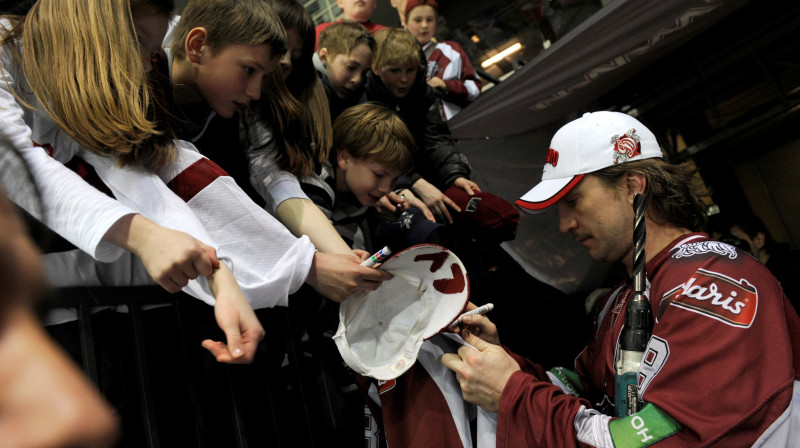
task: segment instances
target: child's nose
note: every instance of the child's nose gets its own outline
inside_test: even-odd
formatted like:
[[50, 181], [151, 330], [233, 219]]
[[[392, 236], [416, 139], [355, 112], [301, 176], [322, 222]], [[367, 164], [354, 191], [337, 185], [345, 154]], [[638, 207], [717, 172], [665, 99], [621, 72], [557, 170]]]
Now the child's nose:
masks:
[[252, 100], [256, 100], [260, 99], [262, 83], [260, 78], [255, 78], [248, 83], [245, 94], [249, 98]]

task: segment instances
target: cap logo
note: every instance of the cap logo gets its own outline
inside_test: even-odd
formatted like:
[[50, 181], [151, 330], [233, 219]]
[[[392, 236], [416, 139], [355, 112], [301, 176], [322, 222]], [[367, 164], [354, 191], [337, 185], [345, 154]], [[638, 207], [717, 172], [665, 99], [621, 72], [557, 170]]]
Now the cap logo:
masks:
[[559, 155], [558, 151], [555, 150], [551, 148], [549, 148], [547, 152], [545, 164], [551, 164], [554, 168], [558, 163]]
[[641, 154], [640, 138], [634, 129], [632, 129], [622, 136], [615, 135], [611, 138], [611, 142], [614, 146], [613, 152], [614, 164], [623, 163], [636, 156]]

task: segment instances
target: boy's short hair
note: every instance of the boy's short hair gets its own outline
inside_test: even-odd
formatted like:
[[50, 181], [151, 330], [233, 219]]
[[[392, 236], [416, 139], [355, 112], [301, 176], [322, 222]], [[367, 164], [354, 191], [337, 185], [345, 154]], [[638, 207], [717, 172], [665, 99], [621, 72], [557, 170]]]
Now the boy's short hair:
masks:
[[346, 150], [353, 158], [374, 161], [405, 173], [412, 168], [413, 164], [415, 139], [403, 121], [395, 112], [383, 105], [372, 102], [367, 102], [346, 109], [335, 121], [333, 125], [334, 146], [337, 150]]
[[284, 29], [272, 7], [266, 1], [242, 0], [191, 0], [183, 10], [171, 47], [174, 57], [181, 59], [186, 57], [185, 43], [189, 33], [193, 28], [202, 27], [207, 30], [208, 36], [205, 43], [213, 54], [230, 45], [244, 44], [251, 45], [269, 44], [273, 57], [283, 55], [287, 50], [287, 37]]
[[377, 45], [377, 50], [373, 56], [373, 65], [378, 71], [389, 65], [404, 65], [408, 64], [425, 65], [422, 57], [421, 48], [415, 36], [409, 31], [403, 28], [394, 27], [379, 30], [375, 35]]
[[340, 54], [348, 55], [358, 46], [362, 44], [367, 45], [374, 54], [377, 47], [375, 39], [372, 35], [365, 27], [354, 21], [345, 20], [333, 24], [324, 29], [320, 34], [317, 47], [319, 49], [325, 48], [330, 58], [332, 58]]

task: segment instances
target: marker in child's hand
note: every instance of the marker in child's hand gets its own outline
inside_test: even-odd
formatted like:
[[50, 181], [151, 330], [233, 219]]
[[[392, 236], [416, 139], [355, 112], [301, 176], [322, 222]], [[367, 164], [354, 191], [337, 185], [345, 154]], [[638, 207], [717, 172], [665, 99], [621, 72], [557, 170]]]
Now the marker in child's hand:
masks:
[[449, 326], [451, 329], [456, 327], [462, 323], [462, 318], [465, 316], [479, 314], [485, 314], [494, 309], [494, 305], [492, 303], [488, 303], [469, 311], [462, 314]]
[[391, 250], [386, 246], [374, 254], [368, 259], [361, 263], [361, 266], [370, 267], [374, 266], [376, 264], [381, 262], [387, 258], [391, 254]]

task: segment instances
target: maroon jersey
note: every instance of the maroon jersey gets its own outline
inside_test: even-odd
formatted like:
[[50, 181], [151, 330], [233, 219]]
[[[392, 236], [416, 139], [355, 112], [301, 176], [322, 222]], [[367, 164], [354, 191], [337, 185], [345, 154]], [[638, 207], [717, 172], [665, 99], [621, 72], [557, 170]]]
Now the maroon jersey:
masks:
[[[777, 281], [757, 260], [729, 245], [711, 240], [703, 233], [683, 235], [647, 262], [648, 292], [654, 318], [653, 332], [639, 370], [639, 394], [644, 401], [655, 405], [677, 423], [673, 431], [656, 438], [640, 420], [630, 420], [637, 446], [679, 447], [694, 446], [752, 446], [757, 442], [769, 446], [798, 446], [800, 411], [800, 320], [785, 297]], [[576, 361], [576, 369], [587, 398], [581, 399], [564, 393], [547, 379], [541, 369], [518, 357], [524, 371], [513, 374], [502, 394], [498, 420], [498, 447], [543, 446], [613, 446], [611, 440], [620, 440], [608, 424], [614, 419], [615, 365], [626, 302], [635, 294], [629, 282], [615, 289], [600, 305], [591, 340]]]

